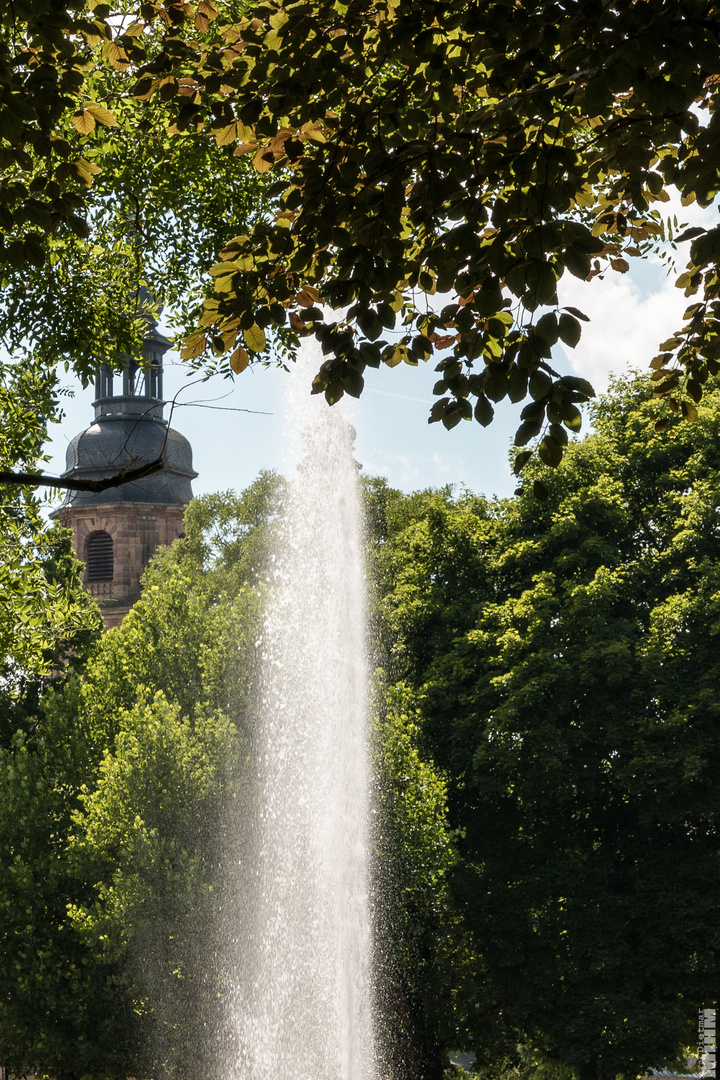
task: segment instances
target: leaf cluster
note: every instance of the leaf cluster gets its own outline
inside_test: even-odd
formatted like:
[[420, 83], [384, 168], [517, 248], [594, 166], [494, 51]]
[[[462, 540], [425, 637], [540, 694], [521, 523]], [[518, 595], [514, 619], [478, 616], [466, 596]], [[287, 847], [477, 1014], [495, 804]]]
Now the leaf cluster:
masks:
[[[389, 587], [383, 602], [392, 671], [407, 686], [419, 716], [419, 750], [448, 776], [449, 825], [458, 830], [458, 864], [450, 882], [454, 902], [470, 941], [475, 976], [464, 982], [458, 1007], [482, 1068], [494, 1067], [521, 1042], [582, 1078], [626, 1076], [675, 1062], [692, 1039], [699, 1005], [713, 999], [720, 957], [713, 884], [717, 870], [717, 722], [718, 544], [720, 403], [716, 390], [704, 396], [696, 423], [677, 421], [659, 438], [646, 378], [619, 384], [594, 407], [595, 433], [571, 448], [558, 470], [530, 465], [530, 478], [546, 484], [550, 498], [537, 502], [529, 485], [514, 501], [490, 505], [435, 494], [385, 547]], [[701, 873], [708, 890], [695, 887]]]
[[[360, 395], [365, 368], [437, 360], [438, 382], [430, 420], [450, 428], [466, 418], [489, 424], [496, 401], [528, 399], [515, 440], [519, 447], [540, 436], [540, 459], [556, 466], [582, 420], [578, 406], [592, 396], [591, 386], [556, 371], [553, 351], [559, 343], [573, 349], [580, 342], [583, 313], [559, 305], [558, 286], [566, 272], [585, 280], [610, 269], [622, 273], [666, 235], [658, 207], [676, 189], [687, 203], [709, 204], [717, 192], [717, 70], [719, 14], [714, 4], [657, 0], [578, 6], [500, 0], [481, 9], [461, 3], [418, 5], [400, 0], [298, 0], [291, 4], [257, 3], [231, 24], [221, 12], [205, 36], [185, 33], [180, 16], [167, 35], [169, 46], [143, 68], [137, 94], [176, 102], [178, 124], [206, 125], [219, 144], [276, 181], [269, 190], [275, 211], [225, 245], [198, 330], [185, 343], [187, 358], [227, 349], [237, 372], [266, 351], [268, 328], [288, 327], [299, 336], [314, 335], [326, 356], [312, 387], [332, 404], [344, 394]], [[716, 258], [712, 230], [694, 242], [689, 280], [706, 291], [692, 326], [671, 349], [683, 395], [674, 404], [687, 415], [712, 367]]]

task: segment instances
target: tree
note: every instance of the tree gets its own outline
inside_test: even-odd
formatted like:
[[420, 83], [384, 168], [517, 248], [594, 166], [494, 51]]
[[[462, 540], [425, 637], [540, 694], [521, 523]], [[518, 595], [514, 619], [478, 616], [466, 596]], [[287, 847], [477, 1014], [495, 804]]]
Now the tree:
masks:
[[[108, 1024], [113, 1004], [107, 993], [108, 970], [89, 969], [86, 954], [68, 922], [67, 904], [85, 899], [88, 886], [75, 875], [67, 857], [73, 812], [79, 809], [82, 786], [91, 782], [102, 746], [78, 716], [79, 682], [75, 676], [44, 694], [23, 726], [4, 736], [0, 748], [0, 951], [4, 982], [0, 995], [0, 1060], [15, 1075], [41, 1072], [51, 1066], [54, 1075], [64, 1080], [94, 1069], [99, 1075]], [[107, 1059], [108, 1074], [113, 1074], [112, 1055]]]
[[231, 838], [227, 803], [238, 797], [240, 751], [235, 727], [228, 718], [199, 707], [186, 717], [159, 692], [153, 699], [122, 714], [115, 743], [105, 752], [93, 790], [85, 794], [70, 841], [69, 859], [79, 881], [88, 883], [79, 899], [68, 907], [67, 923], [85, 952], [85, 996], [81, 1000], [83, 1021], [88, 1015], [93, 982], [100, 982], [107, 1005], [105, 1023], [89, 1041], [90, 1029], [81, 1024], [81, 1035], [72, 1046], [74, 1072], [99, 1076], [136, 1074], [197, 1077], [220, 1074], [224, 1036], [229, 1022], [225, 1001], [228, 991], [227, 949], [228, 908], [234, 909], [228, 883], [228, 843]]
[[[720, 762], [717, 719], [718, 543], [720, 396], [710, 391], [694, 426], [683, 420], [660, 438], [645, 378], [619, 384], [593, 410], [596, 433], [572, 447], [555, 475], [537, 467], [535, 475], [551, 488], [552, 504], [534, 501], [530, 484], [518, 499], [492, 507], [471, 499], [430, 498], [425, 512], [396, 537], [386, 554], [395, 584], [385, 601], [396, 676], [410, 681], [421, 715], [421, 747], [448, 776], [449, 823], [460, 831], [459, 864], [451, 886], [477, 959], [474, 987], [465, 999], [464, 1016], [480, 1059], [518, 1042], [529, 1044], [584, 1077], [609, 1078], [671, 1063], [694, 1038], [698, 1006], [715, 1000], [720, 957], [716, 900], [719, 877], [717, 770]], [[433, 654], [423, 652], [429, 630]]]
[[[0, 340], [12, 353], [41, 356], [48, 367], [64, 360], [86, 383], [93, 375], [99, 359], [115, 362], [120, 352], [138, 353], [144, 332], [148, 290], [157, 309], [167, 305], [169, 319], [185, 330], [195, 324], [209, 279], [202, 280], [222, 244], [264, 210], [263, 179], [249, 168], [239, 168], [207, 133], [188, 130], [182, 142], [167, 133], [173, 119], [168, 103], [158, 99], [151, 111], [130, 92], [138, 64], [151, 61], [168, 42], [155, 25], [181, 23], [189, 4], [146, 9], [146, 21], [130, 6], [34, 0], [3, 5], [0, 35], [0, 131], [3, 174], [0, 190]], [[198, 30], [219, 13], [214, 4], [205, 2], [194, 15]]]
[[[719, 19], [717, 4], [701, 0], [569, 4], [500, 1], [488, 6], [354, 0], [286, 3], [256, 2], [233, 27], [214, 22], [215, 50], [205, 43], [176, 63], [168, 50], [144, 70], [135, 92], [150, 96], [183, 92], [178, 76], [194, 79], [193, 123], [203, 121], [239, 156], [250, 155], [258, 173], [276, 173], [274, 221], [264, 218], [225, 247], [214, 270], [215, 292], [183, 355], [195, 358], [208, 349], [232, 351], [237, 365], [265, 352], [267, 327], [287, 324], [301, 336], [314, 334], [326, 355], [312, 388], [333, 403], [344, 393], [361, 394], [365, 366], [415, 364], [443, 351], [431, 420], [452, 427], [464, 417], [490, 423], [495, 401], [529, 399], [515, 441], [521, 447], [539, 435], [542, 461], [556, 465], [593, 389], [585, 381], [557, 372], [551, 354], [558, 341], [572, 348], [580, 341], [582, 313], [558, 306], [558, 284], [566, 271], [582, 279], [628, 268], [627, 258], [643, 255], [673, 232], [657, 210], [673, 191], [706, 207], [718, 192], [716, 95]], [[688, 309], [686, 325], [654, 359], [657, 393], [691, 416], [706, 380], [720, 371], [717, 334], [718, 230], [696, 229], [689, 268], [677, 283], [702, 298]], [[525, 451], [515, 459], [518, 472], [530, 456]]]
[[[4, 975], [0, 1006], [0, 1059], [16, 1073], [50, 1074], [61, 1079], [156, 1074], [207, 1075], [209, 1069], [222, 1067], [222, 1039], [230, 1036], [224, 1009], [232, 935], [227, 923], [237, 858], [229, 858], [242, 834], [246, 750], [243, 745], [259, 611], [260, 535], [272, 522], [281, 481], [266, 474], [245, 495], [198, 498], [189, 509], [186, 538], [158, 555], [146, 574], [146, 593], [118, 630], [96, 642], [75, 635], [72, 665], [85, 668], [82, 683], [64, 666], [50, 691], [45, 683], [11, 713], [8, 695], [0, 748], [0, 946]], [[100, 615], [80, 587], [77, 562], [70, 561], [74, 584], [97, 625]]]
[[[678, 237], [658, 209], [672, 192], [706, 207], [718, 191], [717, 71], [719, 12], [714, 0], [620, 0], [597, 4], [497, 1], [488, 7], [389, 0], [259, 2], [243, 8], [201, 0], [197, 7], [179, 0], [128, 14], [124, 8], [58, 9], [35, 5], [10, 12], [3, 38], [10, 172], [4, 188], [7, 270], [47, 258], [48, 270], [25, 281], [10, 275], [4, 331], [12, 342], [32, 340], [53, 356], [64, 355], [86, 376], [99, 351], [137, 339], [138, 322], [129, 298], [143, 280], [177, 309], [178, 326], [187, 330], [208, 287], [207, 267], [215, 285], [183, 353], [191, 362], [235, 372], [310, 333], [319, 340], [326, 356], [313, 386], [331, 402], [362, 390], [365, 366], [416, 364], [440, 352], [436, 401], [429, 417], [450, 427], [471, 416], [487, 425], [498, 400], [525, 401], [515, 443], [523, 447], [537, 437], [543, 462], [555, 465], [582, 418], [578, 407], [593, 394], [589, 383], [558, 371], [552, 349], [579, 344], [583, 314], [558, 305], [558, 284], [566, 272], [582, 278], [628, 269], [628, 261]], [[685, 323], [653, 359], [657, 394], [691, 417], [706, 381], [718, 374], [718, 229], [695, 229], [683, 235], [693, 239], [690, 265], [676, 282], [692, 298]], [[518, 473], [530, 457], [524, 450], [515, 460]]]
[[447, 1064], [444, 1049], [462, 1044], [464, 1032], [457, 1022], [457, 999], [460, 995], [466, 954], [460, 922], [449, 893], [449, 881], [457, 860], [454, 838], [448, 823], [446, 778], [418, 753], [420, 715], [408, 687], [385, 685], [385, 672], [377, 672], [376, 772], [380, 781], [378, 786], [375, 872], [379, 920], [377, 950], [382, 959], [376, 974], [378, 1041], [386, 1070], [393, 1076], [414, 1080], [443, 1076]]
[[[244, 958], [234, 922], [246, 888], [246, 870], [239, 865], [254, 796], [251, 727], [255, 658], [266, 576], [266, 556], [284, 484], [267, 473], [239, 497], [228, 493], [202, 497], [188, 507], [186, 536], [155, 556], [145, 575], [143, 596], [118, 629], [104, 636], [88, 663], [84, 680], [40, 703], [56, 725], [44, 724], [43, 751], [8, 762], [9, 783], [0, 802], [0, 836], [11, 836], [17, 864], [0, 889], [0, 913], [7, 901], [7, 1003], [0, 1011], [0, 1056], [18, 1071], [48, 1072], [61, 1078], [142, 1075], [224, 1075], [233, 1038], [226, 1001], [234, 966]], [[445, 779], [417, 754], [417, 710], [402, 687], [385, 688], [378, 674], [377, 758], [381, 781], [376, 810], [378, 945], [385, 960], [378, 978], [387, 1065], [407, 1078], [440, 1075], [443, 1044], [456, 1042], [455, 1004], [460, 934], [447, 887], [455, 856], [447, 819]], [[375, 483], [376, 518], [402, 512], [402, 497]], [[41, 962], [27, 968], [28, 936], [40, 943]], [[37, 900], [30, 890], [37, 874], [44, 876]], [[376, 544], [382, 549], [387, 540], [378, 528]], [[27, 804], [22, 816], [16, 811], [23, 796]]]
[[[99, 611], [81, 585], [81, 565], [73, 556], [70, 532], [45, 523], [31, 488], [1, 486], [0, 510], [0, 788], [0, 960], [4, 980], [0, 996], [0, 1060], [17, 1075], [38, 1070], [38, 1063], [52, 1061], [58, 1080], [69, 1078], [67, 1045], [93, 1044], [86, 1032], [103, 1028], [103, 981], [89, 987], [84, 979], [83, 956], [67, 925], [66, 900], [82, 897], [83, 884], [75, 880], [67, 861], [69, 831], [83, 785], [89, 782], [103, 746], [101, 732], [92, 730], [78, 718], [79, 678], [103, 628]], [[4, 418], [0, 438], [0, 468], [35, 469], [46, 434], [46, 423], [57, 407], [54, 374], [38, 363], [6, 364], [0, 366], [0, 411]]]
[[63, 877], [47, 883], [54, 907], [47, 934], [64, 934], [66, 954], [78, 974], [59, 1007], [50, 997], [61, 992], [47, 970], [20, 987], [11, 982], [12, 1001], [36, 1007], [34, 1029], [15, 1024], [14, 1063], [58, 1076], [203, 1075], [222, 1070], [233, 1038], [226, 1006], [235, 936], [232, 923], [242, 891], [237, 860], [248, 804], [246, 735], [259, 616], [264, 534], [272, 524], [282, 483], [267, 473], [242, 495], [207, 496], [194, 501], [187, 513], [186, 537], [156, 555], [145, 576], [143, 597], [115, 632], [105, 635], [88, 664], [85, 679], [73, 706], [76, 725], [95, 734], [95, 752], [87, 757], [83, 790], [65, 788], [68, 819], [55, 831], [66, 852]]
[[[0, 744], [6, 746], [20, 727], [27, 733], [36, 725], [38, 701], [58, 671], [80, 667], [102, 623], [98, 612], [82, 588], [79, 573], [80, 565], [73, 557], [69, 532], [56, 527], [48, 528], [42, 519], [39, 505], [31, 487], [4, 486], [0, 479], [0, 583], [3, 591], [0, 607]], [[0, 414], [4, 418], [0, 438], [0, 470], [34, 471], [41, 456], [49, 422], [58, 408], [56, 376], [37, 361], [22, 365], [0, 363]]]
[[[93, 688], [88, 699], [96, 725], [119, 717], [121, 741], [131, 722], [132, 764], [117, 761], [117, 752], [107, 756], [108, 775], [121, 767], [123, 792], [135, 791], [120, 819], [116, 806], [107, 806], [112, 789], [101, 784], [91, 803], [103, 831], [111, 829], [114, 843], [106, 867], [96, 874], [100, 899], [92, 918], [93, 936], [114, 942], [124, 983], [142, 988], [147, 1028], [136, 1038], [157, 1065], [157, 1044], [169, 1047], [166, 1060], [191, 1071], [199, 1066], [189, 1052], [196, 1035], [178, 1041], [178, 1019], [187, 1008], [192, 1033], [196, 1022], [223, 1035], [207, 1050], [204, 1068], [213, 1070], [219, 1042], [231, 1040], [222, 1011], [214, 1016], [207, 987], [223, 982], [218, 973], [228, 961], [236, 931], [222, 921], [221, 909], [236, 913], [247, 883], [232, 878], [252, 811], [252, 726], [256, 647], [265, 595], [269, 588], [267, 558], [285, 484], [277, 477], [263, 473], [251, 487], [237, 496], [227, 492], [198, 498], [187, 508], [185, 537], [155, 556], [145, 575], [143, 595], [117, 631], [108, 635], [88, 677]], [[377, 763], [380, 777], [376, 836], [378, 926], [385, 970], [378, 977], [385, 1053], [394, 1073], [411, 1078], [434, 1075], [443, 1069], [439, 1037], [454, 1041], [452, 973], [456, 973], [456, 934], [446, 885], [455, 855], [446, 817], [445, 782], [416, 752], [416, 719], [400, 687], [386, 690], [378, 673]], [[213, 840], [188, 828], [181, 843], [187, 858], [197, 859], [202, 869], [192, 874], [190, 887], [211, 881], [213, 890], [188, 910], [188, 893], [184, 891], [172, 919], [158, 914], [167, 907], [162, 897], [173, 890], [174, 872], [164, 863], [163, 846], [179, 842], [172, 812], [177, 798], [183, 803], [180, 819], [206, 821], [208, 816], [184, 783], [150, 779], [154, 752], [136, 744], [136, 738], [160, 739], [161, 726], [143, 736], [144, 699], [159, 691], [176, 712], [170, 718], [170, 736], [182, 718], [217, 710], [232, 722], [243, 757], [249, 755], [250, 767], [215, 778], [225, 809], [209, 815], [222, 826]], [[163, 790], [163, 823], [140, 845], [121, 846], [124, 825], [135, 813], [150, 829], [159, 816], [152, 797], [159, 785]], [[162, 955], [161, 940], [173, 941], [155, 979], [138, 959], [137, 944], [154, 918], [151, 958]], [[207, 941], [224, 936], [225, 947], [216, 954], [216, 972], [204, 972], [196, 943], [187, 937], [203, 927]], [[376, 483], [371, 503], [377, 517], [396, 494]], [[192, 1001], [200, 981], [210, 1005], [203, 1014]], [[184, 986], [172, 981], [173, 964], [187, 972]], [[84, 842], [91, 860], [95, 849], [94, 832]], [[387, 529], [379, 522], [375, 534], [380, 547]], [[127, 904], [115, 898], [126, 891], [132, 894]], [[134, 901], [140, 879], [142, 904]], [[219, 876], [213, 868], [213, 859], [223, 866]]]

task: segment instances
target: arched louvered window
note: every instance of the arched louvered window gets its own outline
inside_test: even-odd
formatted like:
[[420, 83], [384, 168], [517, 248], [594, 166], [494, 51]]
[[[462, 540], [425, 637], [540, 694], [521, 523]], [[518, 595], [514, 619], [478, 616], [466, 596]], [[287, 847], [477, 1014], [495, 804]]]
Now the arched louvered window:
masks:
[[114, 570], [113, 539], [106, 531], [97, 531], [90, 535], [87, 542], [87, 553], [86, 557], [87, 577], [88, 582], [104, 582], [113, 580]]

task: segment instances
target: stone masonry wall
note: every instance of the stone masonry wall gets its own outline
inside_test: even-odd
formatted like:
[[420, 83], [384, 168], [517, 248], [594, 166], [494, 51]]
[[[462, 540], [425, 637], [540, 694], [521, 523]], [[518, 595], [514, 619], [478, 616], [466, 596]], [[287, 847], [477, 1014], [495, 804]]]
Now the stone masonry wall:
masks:
[[73, 545], [77, 558], [86, 562], [88, 536], [97, 531], [106, 531], [113, 539], [114, 574], [112, 582], [87, 582], [87, 570], [84, 575], [85, 586], [96, 599], [102, 611], [106, 629], [119, 626], [129, 609], [140, 596], [140, 576], [158, 546], [170, 544], [184, 533], [183, 521], [184, 507], [175, 505], [147, 505], [126, 503], [64, 509], [54, 514], [63, 526], [73, 529]]

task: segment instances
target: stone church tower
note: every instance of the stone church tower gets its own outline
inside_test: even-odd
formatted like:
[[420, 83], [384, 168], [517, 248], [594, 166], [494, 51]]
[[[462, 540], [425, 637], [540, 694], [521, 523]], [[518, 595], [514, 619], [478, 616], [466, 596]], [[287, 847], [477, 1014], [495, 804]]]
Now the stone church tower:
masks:
[[181, 434], [169, 428], [163, 417], [162, 363], [169, 344], [152, 323], [143, 345], [144, 366], [129, 360], [119, 374], [102, 364], [96, 379], [95, 419], [91, 426], [75, 437], [68, 446], [64, 476], [81, 479], [102, 479], [162, 457], [164, 468], [142, 479], [98, 493], [71, 491], [51, 516], [73, 531], [75, 555], [85, 563], [84, 578], [85, 586], [100, 604], [106, 628], [117, 627], [140, 595], [140, 576], [157, 547], [168, 544], [183, 534], [183, 513], [192, 496], [191, 481], [197, 474], [193, 471], [191, 445]]

